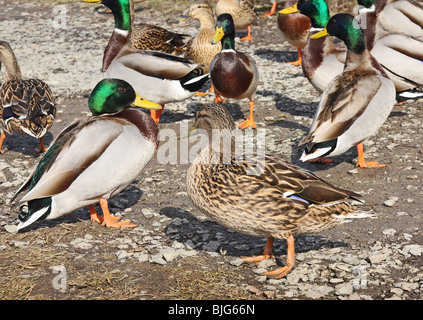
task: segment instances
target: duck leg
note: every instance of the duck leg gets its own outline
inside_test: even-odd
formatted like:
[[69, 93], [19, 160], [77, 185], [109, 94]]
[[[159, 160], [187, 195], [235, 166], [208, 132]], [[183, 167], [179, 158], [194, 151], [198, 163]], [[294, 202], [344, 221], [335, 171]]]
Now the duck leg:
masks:
[[274, 13], [277, 7], [277, 2], [275, 2], [277, 1], [273, 2], [272, 7], [270, 11], [265, 13], [262, 17], [272, 16]]
[[6, 137], [5, 133], [3, 131], [0, 136], [0, 153], [2, 154], [6, 153], [4, 152], [8, 150], [6, 149], [2, 149], [2, 146], [4, 141]]
[[250, 101], [249, 103], [250, 111], [248, 119], [244, 121], [240, 124], [239, 124], [238, 128], [240, 129], [244, 129], [248, 127], [252, 127], [252, 128], [256, 129], [256, 125], [253, 117], [254, 101]]
[[47, 151], [48, 147], [49, 146], [45, 146], [44, 143], [44, 137], [42, 137], [39, 139], [40, 145], [40, 147], [39, 148], [35, 148], [34, 150], [39, 153], [41, 153]]
[[291, 64], [295, 66], [300, 66], [302, 63], [302, 56], [301, 49], [297, 48], [298, 54], [298, 60], [296, 61], [288, 62], [286, 63]]
[[158, 110], [151, 109], [150, 111], [150, 115], [156, 123], [157, 124], [159, 123], [161, 115], [163, 111], [164, 107], [164, 105], [162, 105], [162, 109]]
[[120, 228], [120, 227], [125, 228], [132, 228], [137, 227], [137, 225], [130, 223], [132, 222], [128, 220], [117, 222], [121, 218], [117, 217], [112, 217], [109, 210], [108, 206], [108, 202], [105, 198], [100, 198], [100, 200], [99, 200], [101, 208], [103, 212], [103, 217], [99, 217], [95, 211], [94, 207], [93, 206], [89, 206], [90, 213], [91, 217], [91, 220], [96, 221], [107, 227]]
[[295, 250], [294, 239], [293, 235], [292, 235], [287, 238], [288, 249], [287, 247], [287, 259], [286, 266], [280, 268], [273, 271], [271, 271], [263, 273], [263, 275], [269, 276], [269, 277], [277, 279], [284, 277], [290, 272], [295, 265]]
[[358, 160], [358, 161], [356, 165], [357, 166], [361, 168], [371, 167], [372, 168], [381, 168], [386, 166], [386, 164], [379, 164], [379, 162], [375, 161], [371, 161], [367, 162], [365, 161], [364, 152], [364, 147], [362, 143], [358, 143], [360, 144], [357, 144]]
[[273, 237], [268, 237], [264, 250], [263, 255], [252, 257], [242, 257], [243, 260], [249, 263], [257, 263], [261, 261], [263, 261], [269, 258], [273, 258], [273, 253], [272, 255], [274, 239]]
[[248, 26], [248, 32], [247, 36], [240, 39], [242, 41], [252, 41], [251, 32], [251, 26]]

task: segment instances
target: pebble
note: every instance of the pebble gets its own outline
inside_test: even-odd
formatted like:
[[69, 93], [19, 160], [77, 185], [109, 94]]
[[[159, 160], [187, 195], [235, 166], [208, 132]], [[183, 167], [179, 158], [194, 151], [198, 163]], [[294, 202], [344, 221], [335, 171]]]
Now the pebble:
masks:
[[392, 197], [390, 198], [383, 203], [385, 206], [390, 207], [394, 206], [397, 201], [398, 201], [398, 197]]

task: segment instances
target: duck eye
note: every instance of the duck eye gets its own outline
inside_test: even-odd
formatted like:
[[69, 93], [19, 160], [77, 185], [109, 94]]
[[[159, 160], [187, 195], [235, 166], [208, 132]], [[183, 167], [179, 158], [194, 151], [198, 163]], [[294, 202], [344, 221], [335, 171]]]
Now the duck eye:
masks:
[[127, 88], [121, 87], [119, 87], [118, 90], [119, 93], [123, 93], [127, 92]]

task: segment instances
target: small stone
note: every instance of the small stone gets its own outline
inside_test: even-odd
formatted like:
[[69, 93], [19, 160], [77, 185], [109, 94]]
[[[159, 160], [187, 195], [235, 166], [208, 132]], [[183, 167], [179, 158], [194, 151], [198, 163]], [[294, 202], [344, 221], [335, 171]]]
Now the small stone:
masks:
[[392, 236], [396, 234], [396, 230], [392, 228], [387, 228], [389, 229], [385, 229], [382, 231], [382, 235], [383, 234], [387, 236]]
[[392, 197], [390, 198], [384, 202], [384, 205], [388, 207], [390, 207], [394, 206], [397, 201], [398, 201], [398, 197]]
[[166, 265], [167, 262], [163, 258], [162, 254], [156, 254], [151, 256], [150, 262], [161, 265]]
[[389, 255], [389, 253], [375, 253], [377, 254], [370, 255], [368, 258], [371, 264], [377, 264], [385, 260]]
[[421, 245], [415, 244], [411, 244], [409, 245], [405, 245], [401, 252], [403, 255], [410, 254], [414, 256], [421, 256], [423, 252], [423, 246]]
[[12, 233], [16, 233], [18, 232], [17, 227], [17, 225], [5, 225], [4, 227], [7, 232]]
[[237, 258], [235, 259], [230, 261], [230, 264], [238, 267], [239, 266], [245, 262], [245, 260], [241, 258]]
[[335, 286], [335, 294], [338, 295], [349, 295], [353, 293], [353, 288], [351, 284], [352, 283], [344, 283]]

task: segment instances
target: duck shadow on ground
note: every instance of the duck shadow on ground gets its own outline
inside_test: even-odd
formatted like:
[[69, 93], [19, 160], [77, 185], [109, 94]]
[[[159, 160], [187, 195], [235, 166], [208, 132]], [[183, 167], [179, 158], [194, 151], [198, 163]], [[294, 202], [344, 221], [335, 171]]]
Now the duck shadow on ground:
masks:
[[[45, 228], [52, 228], [64, 223], [69, 224], [73, 224], [82, 221], [90, 220], [90, 216], [89, 212], [88, 207], [83, 207], [56, 219], [51, 220], [47, 220], [37, 221], [25, 228], [18, 232], [21, 233], [29, 232], [36, 229]], [[112, 198], [108, 200], [109, 208], [111, 214], [113, 215], [126, 209], [132, 207], [139, 202], [143, 195], [142, 190], [137, 187], [133, 184], [131, 184], [121, 192]], [[95, 204], [94, 206], [98, 214], [102, 216], [102, 211], [99, 204]], [[19, 208], [14, 209], [12, 214], [18, 215]], [[17, 218], [15, 222], [18, 222]]]
[[[183, 243], [189, 242], [193, 246], [195, 250], [199, 250], [211, 252], [222, 252], [226, 255], [236, 257], [262, 255], [267, 238], [256, 237], [243, 234], [230, 230], [212, 221], [199, 221], [196, 216], [184, 209], [175, 207], [165, 207], [160, 210], [161, 214], [173, 219], [173, 221], [166, 227], [166, 232], [170, 239]], [[299, 235], [295, 237], [295, 243], [296, 253], [317, 250], [323, 248], [344, 247], [348, 246], [346, 243], [338, 241], [331, 241], [321, 236], [315, 235]], [[287, 246], [285, 239], [275, 239], [274, 250], [274, 254], [286, 256]], [[282, 260], [277, 262], [284, 266], [285, 262]]]
[[298, 59], [298, 52], [295, 50], [290, 51], [282, 50], [275, 50], [264, 48], [259, 48], [254, 51], [254, 55], [255, 55], [263, 59], [264, 59], [275, 62], [284, 63], [295, 61]]
[[[40, 144], [39, 140], [31, 136], [21, 134], [14, 132], [10, 135], [6, 134], [6, 138], [3, 145], [3, 148], [7, 148], [8, 151], [12, 151], [26, 155], [33, 156], [37, 158], [43, 155], [45, 153], [39, 153], [34, 150], [37, 148], [39, 148]], [[44, 142], [45, 146], [49, 146], [53, 140], [53, 135], [51, 132], [47, 132], [44, 136]]]

